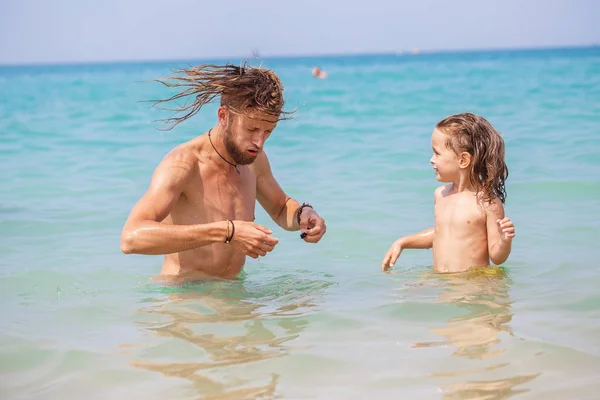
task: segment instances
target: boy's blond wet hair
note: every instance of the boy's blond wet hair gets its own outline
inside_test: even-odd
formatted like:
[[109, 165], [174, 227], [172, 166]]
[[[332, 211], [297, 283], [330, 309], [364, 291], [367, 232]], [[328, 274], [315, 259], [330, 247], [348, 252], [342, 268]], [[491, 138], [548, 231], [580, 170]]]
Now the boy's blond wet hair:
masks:
[[458, 155], [463, 152], [467, 152], [472, 156], [470, 180], [472, 184], [481, 195], [481, 199], [485, 202], [492, 202], [496, 197], [504, 204], [507, 196], [505, 182], [508, 176], [508, 168], [504, 160], [505, 156], [505, 146], [503, 138], [485, 118], [471, 113], [462, 113], [449, 116], [438, 123], [435, 127], [441, 132], [450, 136], [446, 145]]

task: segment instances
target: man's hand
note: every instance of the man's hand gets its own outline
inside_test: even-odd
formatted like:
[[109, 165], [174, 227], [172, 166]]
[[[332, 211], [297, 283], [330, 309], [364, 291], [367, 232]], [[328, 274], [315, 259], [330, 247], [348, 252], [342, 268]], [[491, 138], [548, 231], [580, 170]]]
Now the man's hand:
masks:
[[402, 242], [402, 238], [395, 241], [385, 255], [381, 265], [381, 268], [384, 272], [392, 268], [399, 257], [403, 249]]
[[[279, 240], [271, 236], [272, 231], [261, 225], [251, 222], [238, 220], [232, 221], [235, 227], [235, 231], [231, 243], [235, 248], [244, 253], [244, 254], [256, 259], [260, 256], [265, 256], [267, 252], [271, 252]], [[233, 229], [230, 225], [229, 229]]]
[[515, 228], [513, 222], [507, 217], [497, 220], [498, 229], [500, 234], [501, 241], [508, 241], [515, 237]]
[[311, 208], [305, 207], [300, 215], [300, 222], [301, 236], [305, 242], [313, 243], [317, 243], [322, 238], [326, 231], [326, 227], [324, 219], [319, 216], [318, 213]]

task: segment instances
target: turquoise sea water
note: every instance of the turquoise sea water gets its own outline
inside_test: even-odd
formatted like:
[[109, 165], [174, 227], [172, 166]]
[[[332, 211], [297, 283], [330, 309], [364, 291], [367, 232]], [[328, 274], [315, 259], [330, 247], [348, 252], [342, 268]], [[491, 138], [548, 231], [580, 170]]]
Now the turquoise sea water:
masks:
[[[281, 242], [273, 253], [257, 261], [250, 259], [240, 280], [168, 288], [148, 281], [160, 271], [161, 257], [121, 255], [119, 248], [119, 232], [133, 204], [144, 193], [156, 164], [174, 146], [205, 131], [215, 122], [215, 105], [170, 132], [159, 132], [155, 120], [167, 116], [141, 102], [170, 94], [158, 84], [148, 82], [196, 60], [154, 63], [0, 67], [0, 313], [0, 397], [8, 399], [144, 398], [149, 399], [252, 399], [256, 398], [321, 399], [405, 398], [434, 399], [594, 399], [600, 374], [600, 273], [596, 252], [600, 235], [600, 48], [519, 51], [272, 59], [262, 60], [263, 65], [274, 69], [284, 82], [289, 108], [299, 107], [295, 120], [281, 122], [266, 146], [276, 178], [292, 197], [312, 203], [327, 221], [328, 233], [318, 245], [303, 244], [295, 233], [281, 231], [260, 208], [256, 221], [272, 228]], [[433, 189], [438, 185], [429, 165], [431, 132], [436, 122], [449, 114], [466, 111], [480, 113], [505, 135], [509, 170], [507, 212], [518, 231], [504, 277], [447, 277], [431, 273], [431, 251], [405, 251], [392, 274], [380, 273], [380, 260], [395, 238], [431, 226]], [[327, 80], [314, 80], [309, 71], [317, 63], [330, 74]]]

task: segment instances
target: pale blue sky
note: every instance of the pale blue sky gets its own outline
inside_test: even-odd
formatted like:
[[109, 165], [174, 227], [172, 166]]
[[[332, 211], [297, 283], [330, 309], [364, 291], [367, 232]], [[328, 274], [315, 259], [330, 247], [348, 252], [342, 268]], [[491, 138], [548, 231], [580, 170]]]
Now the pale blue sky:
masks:
[[373, 0], [354, 3], [340, 0], [279, 0], [226, 0], [213, 2], [196, 0], [0, 0], [0, 64], [48, 62], [69, 62], [206, 58], [221, 57], [247, 57], [252, 48], [258, 48], [263, 56], [340, 53], [391, 52], [402, 49], [440, 50], [562, 46], [600, 44], [600, 0], [420, 0], [415, 1]]

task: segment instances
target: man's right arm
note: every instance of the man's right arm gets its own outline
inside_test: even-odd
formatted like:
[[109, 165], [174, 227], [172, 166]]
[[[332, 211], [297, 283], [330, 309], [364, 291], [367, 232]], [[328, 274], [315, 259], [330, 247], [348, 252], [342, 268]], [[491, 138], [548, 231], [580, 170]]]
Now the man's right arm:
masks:
[[198, 169], [195, 157], [185, 153], [177, 151], [166, 156], [154, 173], [149, 189], [133, 208], [124, 226], [121, 237], [121, 249], [123, 253], [129, 254], [133, 253], [153, 255], [175, 253], [219, 242], [223, 242], [227, 234], [227, 220], [213, 223], [192, 225], [176, 225], [166, 224], [162, 222], [169, 214], [181, 195], [189, 179]]

